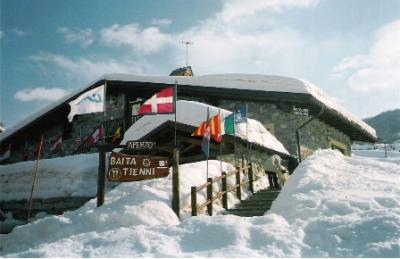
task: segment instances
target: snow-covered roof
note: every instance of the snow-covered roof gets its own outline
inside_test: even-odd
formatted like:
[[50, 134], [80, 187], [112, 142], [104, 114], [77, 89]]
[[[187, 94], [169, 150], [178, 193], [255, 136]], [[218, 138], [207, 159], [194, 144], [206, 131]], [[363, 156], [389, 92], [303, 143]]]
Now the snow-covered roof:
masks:
[[275, 92], [288, 93], [305, 94], [310, 95], [330, 109], [335, 111], [345, 119], [350, 122], [360, 127], [360, 129], [368, 133], [372, 138], [376, 138], [376, 131], [371, 127], [360, 119], [344, 109], [339, 105], [321, 89], [309, 82], [304, 80], [289, 77], [273, 75], [245, 74], [217, 74], [188, 77], [182, 76], [147, 76], [123, 74], [107, 74], [88, 85], [54, 102], [45, 108], [28, 117], [28, 118], [5, 130], [0, 136], [0, 142], [24, 127], [28, 125], [41, 116], [63, 104], [73, 99], [82, 92], [87, 91], [93, 88], [95, 83], [105, 80], [110, 81], [133, 82], [168, 84], [175, 84], [176, 81], [179, 85], [221, 88], [262, 91], [267, 92]]
[[305, 80], [282, 76], [272, 75], [248, 74], [217, 74], [188, 77], [154, 76], [137, 76], [125, 74], [110, 74], [105, 76], [106, 80], [115, 81], [126, 81], [145, 82], [174, 84], [176, 80], [180, 84], [184, 85], [203, 86], [234, 89], [256, 90], [260, 91], [309, 94], [329, 108], [336, 111], [350, 121], [358, 125], [363, 129], [376, 138], [376, 132], [373, 128], [356, 116], [352, 114], [339, 105], [335, 100], [327, 95], [323, 90], [311, 83]]
[[[217, 115], [220, 110], [221, 121], [232, 112], [213, 106], [197, 102], [191, 101], [179, 100], [177, 103], [177, 122], [196, 127], [198, 126], [207, 119], [207, 108], [209, 108], [209, 116], [211, 117]], [[150, 132], [158, 127], [168, 121], [174, 121], [174, 115], [172, 114], [164, 115], [166, 114], [161, 114], [157, 115], [148, 115], [141, 118], [136, 122], [127, 130], [121, 143], [125, 145], [128, 140], [138, 140], [145, 136]], [[278, 152], [289, 155], [289, 153], [281, 143], [258, 121], [253, 119], [249, 119], [247, 129], [248, 130], [247, 139], [250, 143], [254, 143]], [[236, 124], [236, 136], [246, 140], [246, 123]]]

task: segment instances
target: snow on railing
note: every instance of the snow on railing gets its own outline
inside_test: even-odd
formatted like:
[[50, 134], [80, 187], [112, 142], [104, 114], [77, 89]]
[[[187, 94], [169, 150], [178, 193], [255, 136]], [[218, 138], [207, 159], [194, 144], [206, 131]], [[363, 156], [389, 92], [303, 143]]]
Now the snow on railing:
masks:
[[[254, 188], [253, 184], [254, 180], [253, 173], [253, 167], [251, 162], [245, 167], [242, 160], [242, 167], [238, 166], [233, 171], [226, 173], [227, 172], [222, 172], [221, 176], [216, 177], [212, 178], [208, 178], [206, 183], [197, 187], [192, 185], [191, 190], [191, 215], [196, 217], [198, 212], [207, 207], [208, 215], [212, 216], [213, 212], [213, 201], [222, 198], [222, 207], [227, 210], [228, 208], [228, 193], [236, 190], [237, 199], [241, 200], [242, 186], [248, 183], [249, 189], [250, 192], [254, 193]], [[198, 206], [197, 203], [197, 193], [204, 189], [206, 187], [206, 201], [202, 204]], [[221, 180], [221, 191], [214, 196], [213, 195], [213, 183], [219, 183]], [[228, 188], [227, 181], [227, 177], [231, 176], [236, 175], [236, 183]], [[242, 182], [240, 175], [242, 173], [248, 175], [248, 180]]]

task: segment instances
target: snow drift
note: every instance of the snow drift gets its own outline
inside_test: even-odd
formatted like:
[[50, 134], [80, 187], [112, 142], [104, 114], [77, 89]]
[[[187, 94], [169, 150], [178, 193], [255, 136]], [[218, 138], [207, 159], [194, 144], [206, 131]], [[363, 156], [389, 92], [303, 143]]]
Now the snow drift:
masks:
[[[97, 181], [98, 154], [82, 154], [71, 156], [61, 157], [50, 159], [42, 159], [40, 163], [40, 169], [38, 175], [34, 194], [34, 198], [70, 197], [79, 196], [92, 197], [96, 195]], [[36, 161], [27, 161], [18, 163], [5, 165], [0, 165], [0, 201], [19, 200], [29, 199], [35, 167]]]
[[[62, 215], [44, 218], [27, 225], [18, 227], [10, 234], [1, 236], [2, 255], [16, 257], [189, 257], [195, 256], [210, 257], [385, 257], [399, 257], [400, 209], [400, 168], [397, 164], [364, 159], [344, 157], [338, 151], [317, 151], [295, 170], [268, 214], [260, 217], [244, 218], [220, 215], [212, 217], [204, 216], [184, 218], [181, 223], [169, 208], [171, 183], [170, 178], [153, 180], [140, 183], [124, 183], [108, 193], [104, 207], [95, 208], [95, 200], [90, 201], [82, 208]], [[183, 165], [181, 179], [187, 186], [197, 182], [196, 178], [203, 179], [205, 162]], [[212, 166], [211, 172], [219, 171], [219, 163], [215, 161]]]

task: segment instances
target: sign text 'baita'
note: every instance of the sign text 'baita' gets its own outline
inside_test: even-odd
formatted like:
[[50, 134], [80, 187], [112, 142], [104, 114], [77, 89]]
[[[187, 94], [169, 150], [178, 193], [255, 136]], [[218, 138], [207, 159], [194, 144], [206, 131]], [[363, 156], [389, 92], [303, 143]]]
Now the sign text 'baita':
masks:
[[164, 177], [168, 176], [169, 170], [169, 157], [159, 157], [140, 155], [135, 156], [111, 152], [109, 160], [108, 181], [115, 181], [120, 182], [137, 181], [151, 179]]

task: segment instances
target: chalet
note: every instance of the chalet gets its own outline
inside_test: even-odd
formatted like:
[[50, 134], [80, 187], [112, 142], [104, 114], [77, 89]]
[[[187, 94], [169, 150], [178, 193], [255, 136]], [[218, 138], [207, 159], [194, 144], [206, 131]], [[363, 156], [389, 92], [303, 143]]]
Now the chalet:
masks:
[[[279, 140], [292, 156], [304, 158], [317, 149], [334, 148], [349, 156], [352, 141], [374, 142], [376, 138], [375, 130], [361, 120], [339, 106], [319, 88], [309, 82], [294, 78], [272, 75], [236, 74], [221, 74], [194, 76], [190, 67], [174, 70], [170, 76], [141, 76], [122, 74], [108, 74], [55, 102], [0, 134], [2, 151], [11, 144], [11, 156], [0, 163], [11, 163], [34, 159], [35, 150], [40, 136], [45, 136], [43, 159], [85, 152], [96, 152], [87, 145], [87, 139], [100, 125], [104, 126], [106, 140], [110, 142], [117, 128], [121, 128], [122, 134], [138, 119], [137, 112], [139, 106], [147, 99], [162, 89], [177, 84], [177, 100], [190, 100], [219, 107], [230, 111], [247, 104], [248, 108], [248, 117], [260, 121], [269, 132]], [[102, 111], [88, 114], [77, 114], [68, 120], [71, 110], [70, 104], [85, 93], [104, 86], [104, 106]], [[53, 143], [62, 136], [62, 147], [55, 152], [50, 151]], [[194, 127], [190, 127], [183, 133], [189, 136]], [[199, 149], [192, 149], [190, 155], [201, 153]], [[152, 138], [149, 134], [144, 138]], [[164, 140], [170, 138], [164, 136]]]

